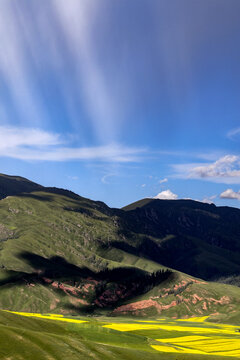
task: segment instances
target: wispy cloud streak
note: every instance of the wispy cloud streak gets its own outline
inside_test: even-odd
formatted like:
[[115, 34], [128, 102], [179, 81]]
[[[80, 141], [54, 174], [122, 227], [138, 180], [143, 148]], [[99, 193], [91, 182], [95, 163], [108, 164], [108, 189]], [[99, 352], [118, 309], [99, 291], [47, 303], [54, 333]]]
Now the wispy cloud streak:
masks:
[[240, 127], [238, 128], [232, 129], [227, 133], [227, 137], [232, 140], [236, 140], [240, 135]]
[[94, 41], [93, 26], [99, 13], [100, 3], [90, 0], [71, 0], [70, 3], [63, 0], [53, 0], [53, 4], [60, 23], [65, 35], [75, 62], [75, 69], [78, 82], [79, 90], [83, 95], [84, 99], [84, 103], [90, 116], [96, 135], [102, 140], [114, 140], [117, 129], [117, 120], [119, 108], [114, 99], [111, 88], [107, 87], [107, 82], [106, 75], [98, 61]]
[[[2, 92], [6, 98], [2, 105], [2, 110], [5, 114], [5, 121], [12, 124], [17, 123], [27, 125], [33, 124], [36, 126], [47, 125], [53, 121], [53, 117], [61, 111], [72, 127], [79, 130], [82, 123], [81, 132], [87, 129], [87, 136], [90, 129], [96, 140], [102, 144], [117, 141], [118, 125], [122, 110], [113, 86], [109, 86], [110, 76], [105, 65], [98, 58], [96, 47], [96, 31], [94, 27], [98, 18], [101, 14], [101, 3], [91, 0], [50, 0], [44, 5], [37, 1], [14, 1], [2, 0], [0, 6], [0, 40], [1, 44], [0, 61], [0, 80], [3, 85]], [[57, 111], [55, 101], [59, 109]], [[11, 111], [11, 106], [15, 112]]]
[[24, 160], [47, 161], [56, 161], [91, 160], [121, 163], [132, 162], [136, 162], [140, 161], [141, 157], [146, 153], [146, 149], [140, 148], [129, 147], [114, 143], [108, 145], [91, 147], [76, 147], [66, 146], [66, 140], [57, 134], [51, 133], [38, 129], [9, 127], [0, 126], [0, 156]]

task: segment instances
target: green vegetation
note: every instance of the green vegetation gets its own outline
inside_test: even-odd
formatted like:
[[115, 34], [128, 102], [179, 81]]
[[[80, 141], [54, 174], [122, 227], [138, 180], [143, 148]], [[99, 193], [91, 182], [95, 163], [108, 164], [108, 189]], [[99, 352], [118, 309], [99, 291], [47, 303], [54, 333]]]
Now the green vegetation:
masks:
[[236, 331], [238, 327], [212, 324], [197, 318], [183, 321], [163, 320], [147, 320], [114, 318], [114, 321], [103, 317], [86, 317], [82, 318], [76, 317], [64, 317], [53, 316], [38, 317], [24, 316], [7, 312], [0, 311], [0, 358], [4, 360], [11, 359], [23, 360], [62, 359], [93, 359], [97, 360], [106, 359], [132, 360], [137, 359], [191, 360], [216, 359], [220, 360], [239, 357], [239, 346], [240, 334]]
[[[191, 275], [190, 267], [197, 274], [212, 274], [213, 269], [218, 273], [227, 274], [238, 269], [239, 227], [237, 220], [240, 212], [236, 209], [226, 209], [190, 201], [157, 201], [149, 199], [139, 202], [137, 208], [133, 205], [124, 210], [111, 209], [103, 203], [89, 200], [66, 190], [53, 188], [45, 188], [21, 178], [0, 175], [0, 190], [4, 188], [4, 192], [0, 196], [4, 197], [0, 202], [0, 308], [9, 310], [45, 313], [54, 312], [66, 314], [157, 317], [161, 315], [180, 318], [186, 316], [215, 314], [216, 322], [219, 315], [224, 323], [230, 320], [235, 323], [240, 309], [240, 291], [238, 287], [204, 281]], [[237, 226], [227, 225], [230, 218], [230, 213]], [[226, 240], [228, 227], [232, 226], [230, 239]], [[180, 263], [185, 273], [174, 270]], [[232, 245], [233, 250], [228, 249]]]

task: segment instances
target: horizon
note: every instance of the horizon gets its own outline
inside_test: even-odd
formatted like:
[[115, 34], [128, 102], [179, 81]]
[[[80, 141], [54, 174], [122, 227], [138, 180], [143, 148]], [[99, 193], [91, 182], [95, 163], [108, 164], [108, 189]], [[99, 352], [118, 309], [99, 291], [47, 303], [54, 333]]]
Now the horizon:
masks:
[[126, 0], [112, 1], [80, 0], [50, 0], [44, 4], [34, 0], [30, 3], [26, 0], [2, 0], [0, 6], [0, 30], [1, 42], [0, 63], [0, 172], [24, 177], [45, 186], [53, 186], [67, 189], [88, 198], [105, 202], [110, 207], [120, 208], [143, 198], [176, 199], [189, 199], [223, 206], [240, 207], [240, 112], [239, 101], [240, 87], [239, 0], [180, 1], [134, 0], [130, 3]]
[[[124, 205], [121, 207], [112, 207], [107, 204], [105, 204], [111, 208], [121, 209], [128, 206], [139, 202], [143, 200], [151, 200], [170, 201], [186, 201], [197, 202], [208, 205], [212, 205], [216, 207], [229, 207], [237, 209], [239, 209], [238, 207], [226, 205], [217, 205], [213, 202], [207, 202], [199, 200], [197, 200], [189, 198], [183, 198], [171, 199], [163, 198], [161, 199], [156, 196], [157, 197], [147, 197], [139, 199], [131, 203], [128, 203]], [[3, 176], [15, 178], [21, 178], [24, 180], [26, 180], [32, 182], [32, 180], [27, 178], [16, 175], [12, 175], [0, 173], [0, 176]], [[96, 199], [94, 200], [90, 198], [86, 198], [89, 200], [92, 200], [98, 202], [102, 202], [102, 200], [100, 199]], [[70, 189], [66, 188], [58, 188], [64, 190], [71, 191]], [[81, 197], [82, 197], [82, 195], [78, 193], [74, 193], [77, 195]], [[43, 184], [37, 183], [36, 184], [41, 186]], [[51, 187], [55, 187], [56, 188], [55, 186], [51, 186]]]

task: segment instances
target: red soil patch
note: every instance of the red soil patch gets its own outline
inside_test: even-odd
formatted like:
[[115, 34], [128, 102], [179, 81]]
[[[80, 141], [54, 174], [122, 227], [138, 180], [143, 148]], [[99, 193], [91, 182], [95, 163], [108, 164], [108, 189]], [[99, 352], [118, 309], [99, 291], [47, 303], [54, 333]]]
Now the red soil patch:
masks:
[[215, 312], [215, 313], [210, 314], [210, 316], [216, 316], [221, 314], [219, 312]]
[[188, 282], [192, 282], [198, 284], [208, 284], [204, 281], [203, 281], [191, 278], [187, 278]]
[[207, 304], [205, 300], [202, 307], [203, 310], [207, 310]]
[[166, 310], [172, 307], [177, 306], [177, 301], [172, 301], [170, 304], [161, 306], [162, 310]]
[[144, 300], [129, 304], [120, 306], [113, 311], [113, 313], [124, 312], [134, 312], [138, 310], [146, 309], [147, 308], [154, 307], [157, 309], [158, 313], [160, 313], [162, 309], [162, 306], [155, 301], [151, 299], [147, 300]]
[[89, 305], [89, 304], [86, 300], [74, 298], [71, 298], [70, 300], [72, 304], [77, 305], [75, 304]]
[[42, 278], [44, 282], [49, 284], [52, 283], [52, 280], [48, 278], [44, 277]]
[[192, 303], [195, 304], [199, 301], [202, 301], [204, 299], [200, 297], [196, 294], [193, 294], [192, 297], [193, 298]]
[[214, 302], [216, 304], [225, 305], [230, 303], [230, 298], [228, 296], [225, 296], [221, 297], [219, 300], [212, 298], [207, 299], [211, 302]]
[[147, 300], [144, 300], [129, 304], [120, 306], [113, 311], [113, 313], [117, 313], [121, 312], [122, 313], [133, 312], [136, 314], [137, 311], [153, 307], [156, 309], [159, 314], [164, 310], [168, 310], [169, 308], [177, 306], [177, 301], [172, 301], [170, 304], [166, 305], [162, 305], [155, 301], [151, 299]]

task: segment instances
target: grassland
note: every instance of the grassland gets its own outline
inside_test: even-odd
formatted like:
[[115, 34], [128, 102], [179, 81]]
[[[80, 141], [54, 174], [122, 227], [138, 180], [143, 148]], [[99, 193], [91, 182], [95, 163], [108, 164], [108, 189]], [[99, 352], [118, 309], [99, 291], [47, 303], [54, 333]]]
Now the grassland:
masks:
[[93, 317], [74, 317], [55, 314], [14, 313], [6, 311], [0, 311], [0, 359], [5, 360], [35, 360], [52, 359], [93, 359], [98, 360], [107, 359], [132, 360], [136, 359], [191, 360], [211, 360], [236, 359], [240, 358], [240, 333], [238, 326], [215, 324], [207, 321], [206, 317], [188, 319], [180, 321], [171, 319], [143, 320], [142, 319]]

